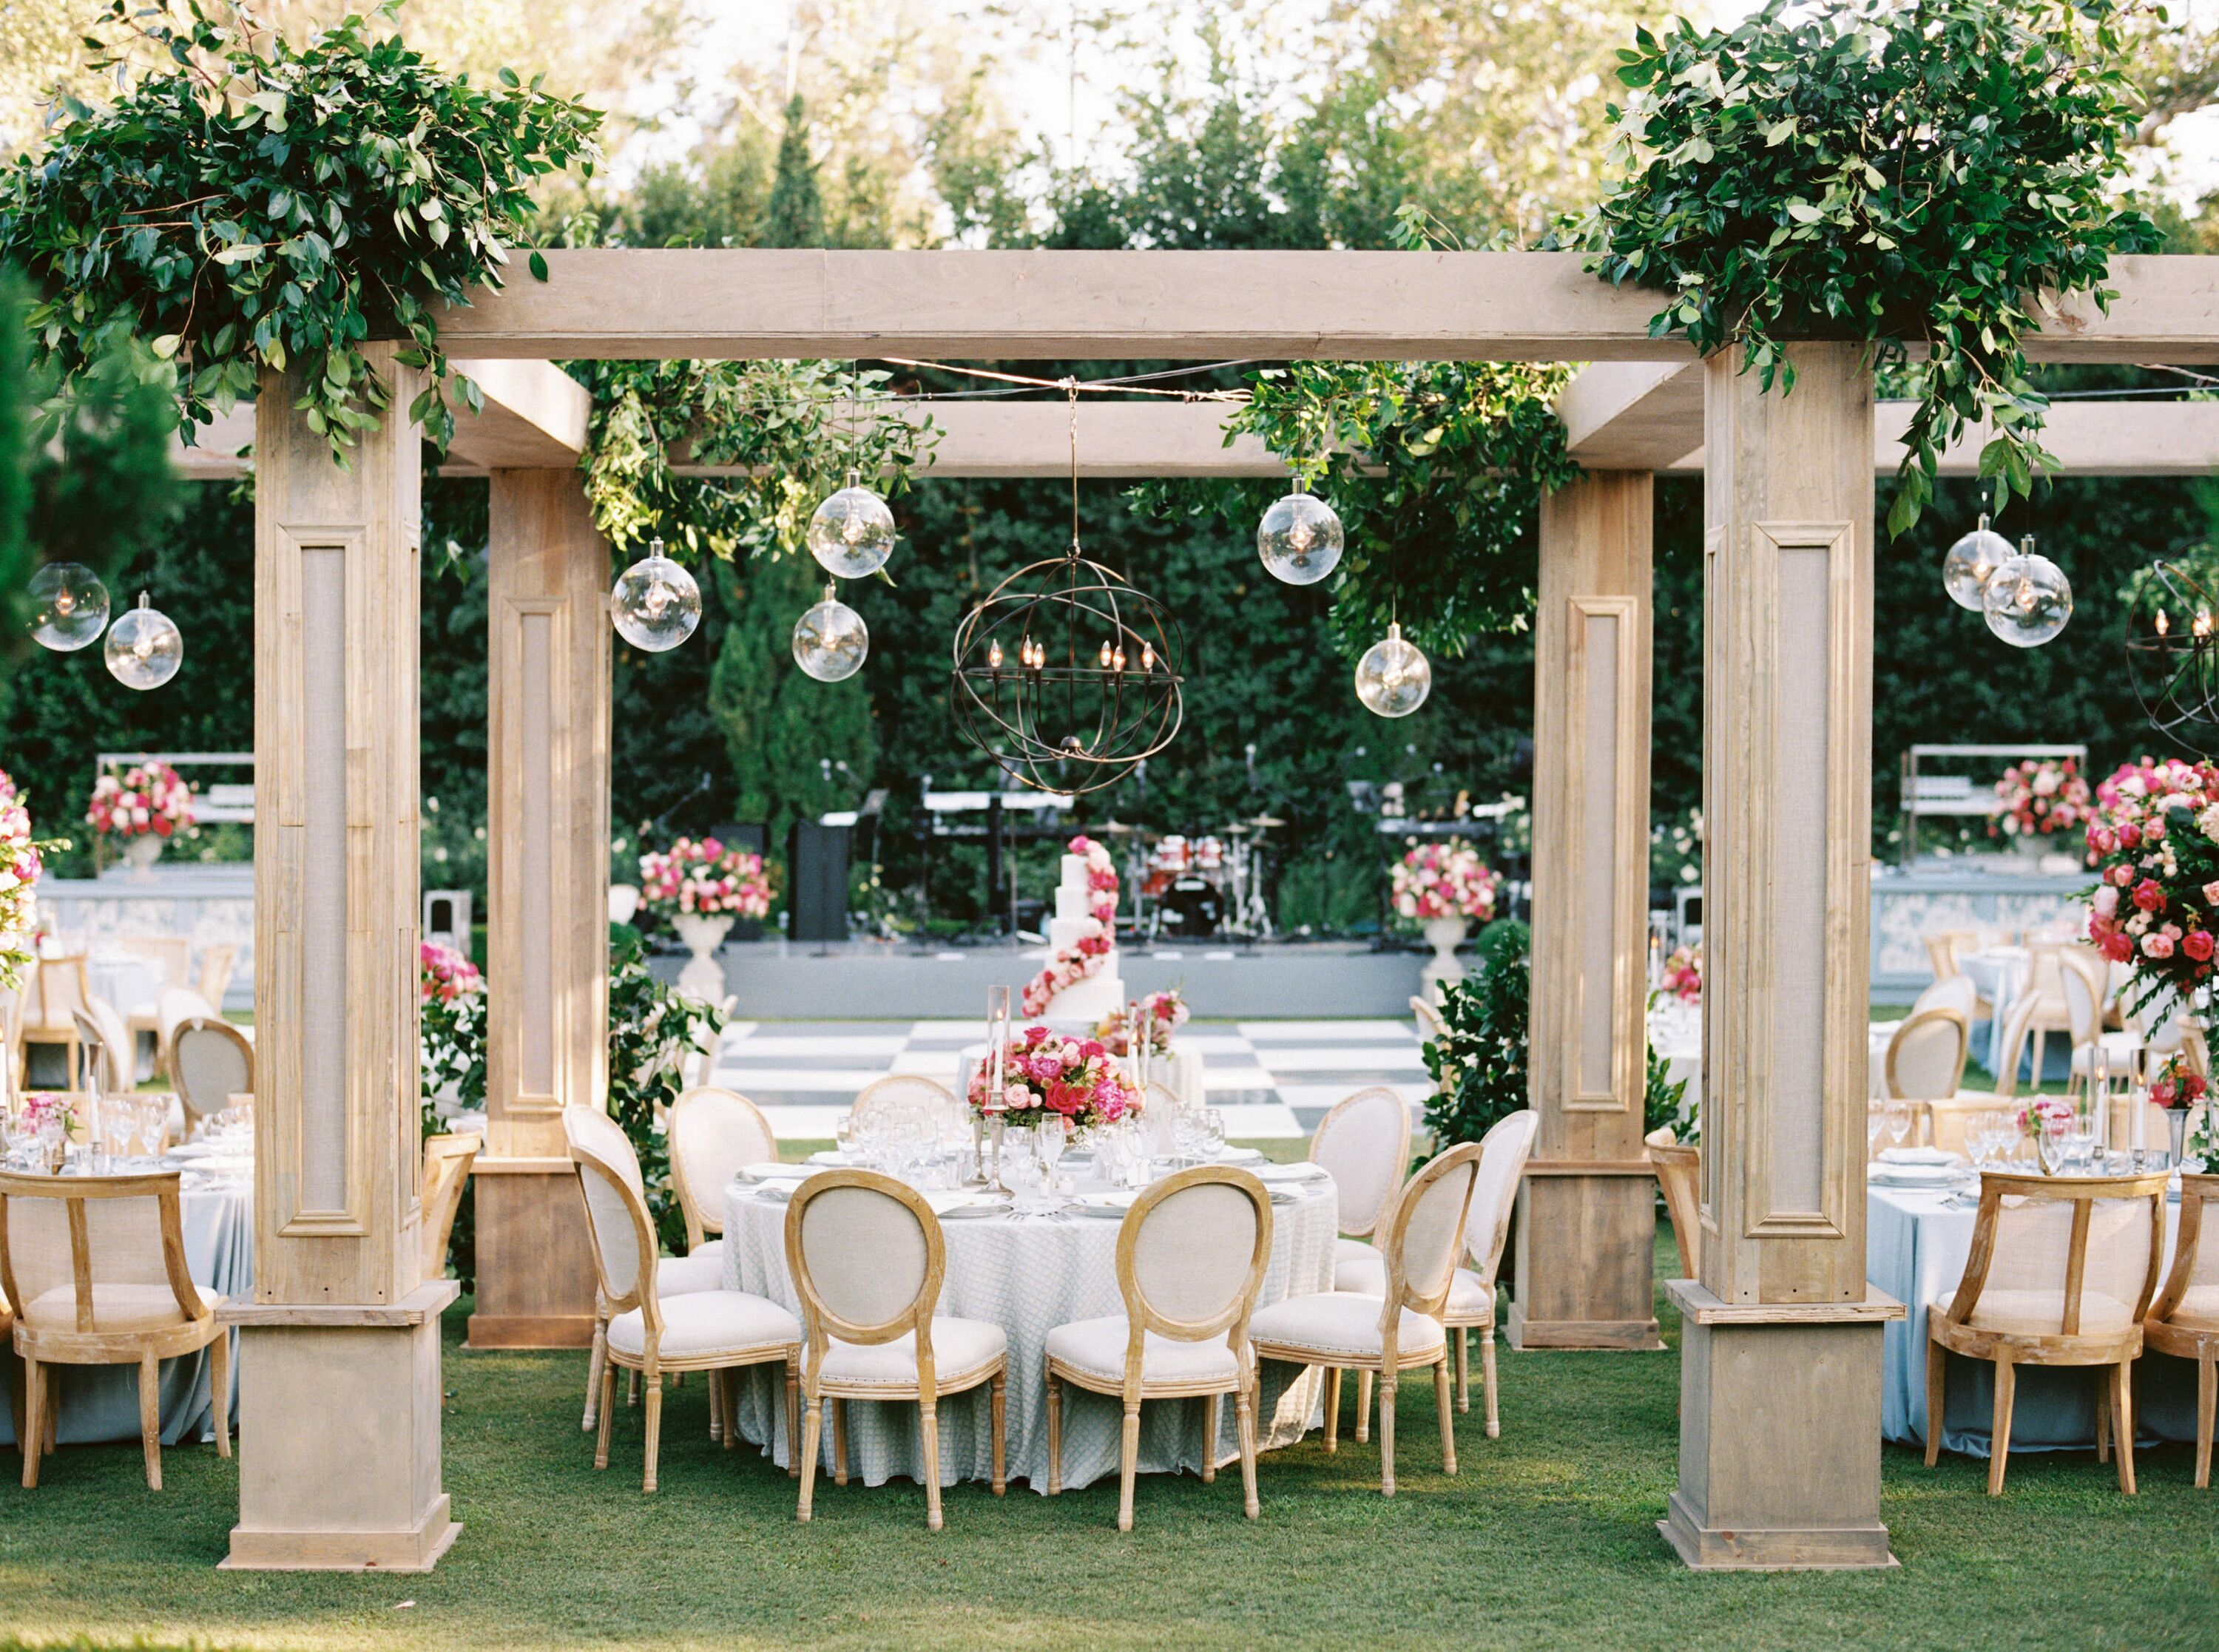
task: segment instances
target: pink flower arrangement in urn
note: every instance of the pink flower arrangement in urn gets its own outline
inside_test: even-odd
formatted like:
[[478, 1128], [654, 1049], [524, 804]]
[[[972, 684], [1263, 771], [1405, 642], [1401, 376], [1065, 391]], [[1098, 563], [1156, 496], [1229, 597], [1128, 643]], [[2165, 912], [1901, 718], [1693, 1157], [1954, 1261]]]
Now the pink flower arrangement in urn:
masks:
[[[1036, 1024], [1010, 1038], [1004, 1049], [1004, 1083], [1000, 1109], [1010, 1125], [1024, 1128], [1048, 1111], [1064, 1116], [1076, 1133], [1139, 1115], [1144, 1105], [1141, 1088], [1119, 1065], [1106, 1043], [1097, 1039], [1071, 1039]], [[991, 1051], [973, 1076], [967, 1098], [973, 1109], [982, 1114], [996, 1110], [992, 1106], [992, 1056]]]
[[420, 1003], [452, 1003], [458, 999], [483, 992], [483, 976], [461, 952], [436, 941], [420, 942]]
[[1394, 908], [1402, 917], [1421, 921], [1445, 918], [1486, 921], [1493, 916], [1496, 903], [1497, 877], [1482, 860], [1476, 848], [1463, 839], [1451, 839], [1444, 843], [1414, 842], [1391, 873]]
[[718, 838], [678, 838], [668, 851], [646, 853], [639, 858], [641, 906], [665, 916], [739, 916], [761, 919], [768, 914], [772, 890], [760, 854], [725, 848]]
[[1086, 861], [1090, 925], [1069, 947], [1058, 950], [1048, 964], [1023, 987], [1020, 999], [1021, 1013], [1028, 1017], [1043, 1015], [1058, 993], [1100, 972], [1114, 947], [1119, 882], [1111, 855], [1106, 848], [1082, 834], [1068, 841], [1067, 850]]
[[2092, 811], [2091, 792], [2073, 758], [2032, 761], [2010, 766], [1995, 786], [1995, 792], [2004, 806], [1989, 826], [1989, 835], [2023, 838], [2064, 832], [2087, 824]]
[[90, 798], [85, 820], [96, 834], [127, 839], [151, 835], [165, 840], [194, 823], [190, 788], [170, 766], [157, 761], [132, 767], [119, 774], [112, 770], [99, 776]]

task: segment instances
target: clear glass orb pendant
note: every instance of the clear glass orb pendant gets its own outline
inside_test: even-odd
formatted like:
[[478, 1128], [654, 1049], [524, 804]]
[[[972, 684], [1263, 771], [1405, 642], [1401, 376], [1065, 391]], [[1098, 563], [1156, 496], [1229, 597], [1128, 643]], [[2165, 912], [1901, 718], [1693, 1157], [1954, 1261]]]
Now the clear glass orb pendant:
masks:
[[1387, 637], [1365, 652], [1355, 669], [1356, 692], [1368, 710], [1383, 717], [1395, 718], [1408, 715], [1421, 706], [1431, 692], [1430, 664], [1421, 651], [1402, 637], [1398, 624], [1390, 624]]
[[836, 599], [835, 587], [828, 583], [824, 600], [806, 609], [796, 624], [792, 638], [792, 656], [804, 673], [820, 682], [838, 682], [850, 677], [862, 667], [868, 655], [868, 630], [861, 615]]
[[56, 651], [73, 651], [83, 648], [99, 637], [108, 623], [110, 599], [103, 584], [87, 567], [72, 562], [53, 562], [42, 566], [29, 581], [27, 589], [34, 608], [30, 633], [40, 645]]
[[701, 598], [697, 582], [682, 566], [663, 555], [663, 540], [652, 539], [648, 556], [628, 567], [615, 582], [610, 599], [612, 619], [617, 631], [636, 647], [652, 652], [664, 652], [683, 643], [695, 630], [700, 618]]
[[1988, 627], [2000, 640], [2019, 648], [2037, 647], [2060, 635], [2073, 613], [2073, 598], [2070, 585], [2060, 568], [2033, 550], [2033, 538], [2023, 539], [2018, 554], [2004, 561], [1990, 575], [1984, 593], [1984, 609]]
[[1988, 515], [1981, 513], [1975, 530], [1962, 536], [1946, 552], [1942, 577], [1949, 596], [1961, 607], [1974, 612], [1983, 612], [1983, 591], [1995, 569], [2012, 556], [2009, 542], [1990, 528]]
[[1278, 581], [1298, 587], [1313, 585], [1328, 577], [1340, 561], [1344, 546], [1343, 525], [1329, 504], [1299, 490], [1280, 499], [1268, 508], [1259, 524], [1257, 537], [1259, 554], [1266, 569]]
[[860, 578], [876, 572], [886, 563], [897, 538], [894, 519], [886, 502], [873, 491], [858, 485], [855, 472], [849, 472], [848, 485], [823, 500], [813, 513], [805, 535], [813, 558], [830, 573], [840, 578]]
[[109, 674], [126, 686], [142, 692], [159, 687], [173, 678], [182, 665], [183, 643], [180, 629], [167, 616], [150, 607], [147, 593], [141, 592], [137, 606], [121, 614], [109, 631], [103, 652]]

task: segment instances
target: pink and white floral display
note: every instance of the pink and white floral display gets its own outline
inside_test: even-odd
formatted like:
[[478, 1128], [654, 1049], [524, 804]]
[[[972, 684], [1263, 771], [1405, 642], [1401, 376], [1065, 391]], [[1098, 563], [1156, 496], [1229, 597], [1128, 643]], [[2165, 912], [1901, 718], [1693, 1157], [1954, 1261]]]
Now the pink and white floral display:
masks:
[[2167, 759], [2123, 765], [2098, 786], [2098, 808], [2086, 832], [2087, 855], [2100, 879], [2090, 899], [2089, 935], [2106, 959], [2128, 965], [2143, 990], [2129, 1001], [2136, 1003], [2166, 987], [2187, 1001], [2212, 981], [2219, 941], [2219, 767]]
[[1085, 862], [1088, 892], [1088, 922], [1071, 946], [1058, 949], [1046, 967], [1022, 988], [1020, 1013], [1029, 1017], [1044, 1014], [1058, 993], [1099, 972], [1114, 949], [1119, 881], [1110, 851], [1082, 834], [1069, 841], [1067, 850]]
[[437, 941], [420, 942], [420, 1002], [451, 1004], [458, 999], [482, 993], [484, 984], [482, 973], [461, 952]]
[[1683, 1003], [1700, 1003], [1702, 991], [1702, 955], [1700, 947], [1683, 945], [1678, 947], [1665, 960], [1662, 972], [1661, 990]]
[[165, 840], [194, 823], [191, 788], [169, 765], [152, 761], [117, 772], [105, 772], [97, 779], [89, 802], [85, 821], [100, 835], [129, 839], [151, 835]]
[[[1168, 1054], [1174, 1031], [1190, 1018], [1190, 1011], [1176, 989], [1149, 993], [1139, 1000], [1138, 1017], [1141, 1044], [1153, 1055]], [[1134, 1053], [1126, 1032], [1128, 1009], [1121, 1008], [1103, 1019], [1097, 1027], [1096, 1034], [1117, 1057], [1128, 1057]]]
[[1394, 908], [1402, 917], [1418, 920], [1458, 918], [1487, 922], [1495, 910], [1497, 877], [1482, 860], [1476, 848], [1463, 839], [1451, 839], [1445, 843], [1415, 843], [1407, 851], [1391, 874]]
[[2093, 813], [2090, 788], [2073, 758], [2014, 763], [1997, 783], [1994, 791], [2005, 807], [1989, 826], [1989, 835], [2023, 838], [2064, 832], [2086, 824]]
[[[1023, 1128], [1047, 1112], [1065, 1116], [1074, 1131], [1090, 1129], [1141, 1115], [1144, 1103], [1141, 1088], [1124, 1071], [1106, 1044], [1099, 1039], [1071, 1039], [1037, 1024], [1010, 1038], [1004, 1047], [1002, 1110], [1008, 1124]], [[967, 1096], [971, 1108], [983, 1114], [992, 1111], [993, 1063], [991, 1051], [973, 1076]]]
[[18, 989], [34, 955], [37, 922], [35, 887], [44, 870], [40, 845], [34, 838], [27, 805], [9, 776], [0, 771], [0, 988]]
[[664, 916], [730, 916], [760, 919], [768, 916], [772, 891], [761, 857], [751, 852], [727, 848], [715, 837], [695, 840], [681, 836], [665, 852], [651, 852], [639, 857], [641, 906]]

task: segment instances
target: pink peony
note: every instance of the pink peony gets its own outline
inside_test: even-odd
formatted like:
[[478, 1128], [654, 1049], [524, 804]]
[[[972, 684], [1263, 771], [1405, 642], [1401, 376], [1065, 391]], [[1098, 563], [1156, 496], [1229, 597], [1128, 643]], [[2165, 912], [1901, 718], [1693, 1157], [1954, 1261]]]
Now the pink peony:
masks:
[[2173, 956], [2175, 943], [2172, 937], [2160, 931], [2146, 935], [2141, 940], [2141, 952], [2148, 958], [2160, 960]]

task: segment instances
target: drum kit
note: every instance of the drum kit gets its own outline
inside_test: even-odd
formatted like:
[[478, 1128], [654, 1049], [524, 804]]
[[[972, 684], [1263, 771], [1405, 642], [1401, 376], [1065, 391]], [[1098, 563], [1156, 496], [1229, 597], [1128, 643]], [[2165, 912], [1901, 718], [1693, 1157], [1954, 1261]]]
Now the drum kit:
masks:
[[1103, 835], [1126, 839], [1127, 885], [1136, 891], [1133, 905], [1134, 932], [1147, 938], [1196, 940], [1222, 935], [1252, 941], [1269, 938], [1274, 930], [1265, 898], [1266, 835], [1287, 823], [1267, 814], [1231, 823], [1214, 834], [1196, 837], [1174, 833], [1147, 837], [1141, 829], [1111, 822]]

